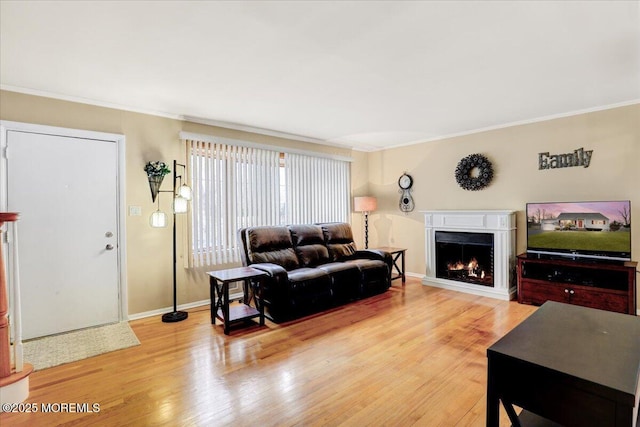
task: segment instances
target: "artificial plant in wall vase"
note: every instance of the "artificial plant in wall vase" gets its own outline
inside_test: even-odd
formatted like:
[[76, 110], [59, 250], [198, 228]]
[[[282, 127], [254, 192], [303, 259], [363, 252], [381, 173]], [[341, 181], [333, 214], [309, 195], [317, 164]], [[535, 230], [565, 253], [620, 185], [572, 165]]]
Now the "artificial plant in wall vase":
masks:
[[152, 194], [152, 201], [155, 202], [162, 183], [165, 176], [171, 172], [171, 171], [165, 163], [160, 161], [156, 161], [154, 162], [149, 162], [145, 165], [144, 169], [147, 174], [151, 192]]

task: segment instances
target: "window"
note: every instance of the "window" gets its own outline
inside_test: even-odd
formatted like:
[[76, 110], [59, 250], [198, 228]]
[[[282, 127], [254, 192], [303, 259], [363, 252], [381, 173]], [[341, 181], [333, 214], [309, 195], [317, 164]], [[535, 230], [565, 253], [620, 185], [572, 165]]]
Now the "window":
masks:
[[290, 224], [297, 224], [340, 221], [344, 222], [348, 221], [350, 201], [349, 196], [349, 164], [343, 161], [327, 158], [289, 153], [285, 153], [284, 162], [286, 181], [286, 222]]
[[190, 172], [194, 192], [191, 216], [191, 255], [188, 264], [193, 267], [201, 267], [240, 262], [238, 229], [255, 226], [338, 221], [347, 221], [349, 213], [349, 162], [301, 154], [294, 154], [253, 147], [187, 139], [190, 152]]
[[279, 192], [274, 190], [279, 186], [279, 156], [277, 152], [251, 148], [197, 141], [189, 141], [191, 150], [190, 169], [194, 192], [192, 212], [192, 261], [190, 265], [203, 266], [239, 262], [237, 250], [238, 244], [237, 230], [244, 227], [259, 225], [274, 225], [280, 221], [280, 207]]

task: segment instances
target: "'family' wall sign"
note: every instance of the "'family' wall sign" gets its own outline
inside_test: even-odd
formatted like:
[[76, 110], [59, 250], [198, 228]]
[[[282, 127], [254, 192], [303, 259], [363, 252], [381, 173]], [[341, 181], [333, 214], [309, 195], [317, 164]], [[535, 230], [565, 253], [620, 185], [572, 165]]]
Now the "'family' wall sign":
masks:
[[575, 149], [572, 153], [550, 155], [549, 152], [539, 153], [539, 170], [561, 168], [581, 166], [585, 168], [589, 167], [592, 156], [593, 150], [584, 150], [584, 148]]

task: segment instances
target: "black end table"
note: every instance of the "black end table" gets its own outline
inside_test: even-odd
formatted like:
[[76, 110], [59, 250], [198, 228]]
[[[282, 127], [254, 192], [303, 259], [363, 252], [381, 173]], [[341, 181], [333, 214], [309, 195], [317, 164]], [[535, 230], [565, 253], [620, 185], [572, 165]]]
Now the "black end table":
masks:
[[[264, 325], [264, 307], [259, 296], [260, 284], [263, 278], [267, 276], [266, 272], [250, 267], [241, 267], [235, 268], [208, 272], [210, 279], [211, 317], [211, 323], [215, 325], [216, 318], [220, 319], [223, 323], [224, 327], [224, 333], [228, 336], [231, 324], [259, 317], [260, 325]], [[238, 306], [230, 307], [229, 294], [229, 283], [243, 280], [243, 288], [244, 296], [243, 303]], [[255, 303], [256, 308], [250, 306], [252, 296]]]
[[[487, 416], [487, 427], [497, 427], [499, 423], [499, 403], [502, 402], [513, 426], [526, 426], [524, 419], [536, 425], [548, 425], [552, 422], [565, 426], [594, 427], [640, 427], [638, 406], [640, 395], [640, 317], [550, 301], [542, 305], [537, 311], [488, 349]], [[512, 405], [523, 407], [523, 412], [517, 417]]]
[[[406, 248], [386, 247], [378, 247], [374, 249], [377, 250], [388, 252], [392, 255], [393, 259], [393, 264], [397, 273], [397, 275], [391, 277], [392, 281], [396, 279], [401, 278], [402, 283], [404, 284], [406, 280], [405, 273], [405, 256]], [[398, 266], [398, 261], [400, 260], [401, 264], [402, 265]]]

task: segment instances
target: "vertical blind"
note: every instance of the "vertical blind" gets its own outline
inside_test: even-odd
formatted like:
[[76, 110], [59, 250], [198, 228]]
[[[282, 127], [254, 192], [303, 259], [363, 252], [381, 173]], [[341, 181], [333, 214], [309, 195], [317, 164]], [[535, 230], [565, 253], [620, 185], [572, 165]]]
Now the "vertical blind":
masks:
[[283, 165], [280, 164], [280, 152], [250, 146], [186, 139], [190, 152], [190, 172], [193, 189], [191, 225], [191, 255], [189, 259], [189, 267], [201, 267], [240, 262], [238, 230], [245, 227], [340, 221], [348, 221], [350, 208], [349, 197], [349, 165], [347, 161], [294, 153], [285, 153]]
[[286, 199], [287, 223], [296, 224], [339, 221], [344, 222], [348, 221], [349, 211], [349, 164], [343, 161], [297, 154], [285, 153]]
[[191, 174], [194, 192], [192, 215], [192, 253], [190, 265], [196, 267], [239, 262], [237, 230], [244, 227], [260, 225], [276, 225], [279, 221], [279, 153], [273, 151], [192, 140], [188, 140], [191, 150]]

